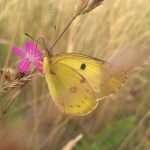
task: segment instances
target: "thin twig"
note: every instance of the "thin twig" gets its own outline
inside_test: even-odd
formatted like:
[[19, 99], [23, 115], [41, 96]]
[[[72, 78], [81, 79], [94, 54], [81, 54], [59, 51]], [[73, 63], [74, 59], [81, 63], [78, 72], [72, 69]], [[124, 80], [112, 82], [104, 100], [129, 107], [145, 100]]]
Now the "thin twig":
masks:
[[71, 25], [75, 19], [79, 16], [86, 7], [89, 0], [87, 0], [87, 1], [83, 7], [75, 14], [65, 27], [64, 29], [56, 39], [50, 48], [50, 50], [54, 48], [57, 43], [61, 38], [67, 30]]

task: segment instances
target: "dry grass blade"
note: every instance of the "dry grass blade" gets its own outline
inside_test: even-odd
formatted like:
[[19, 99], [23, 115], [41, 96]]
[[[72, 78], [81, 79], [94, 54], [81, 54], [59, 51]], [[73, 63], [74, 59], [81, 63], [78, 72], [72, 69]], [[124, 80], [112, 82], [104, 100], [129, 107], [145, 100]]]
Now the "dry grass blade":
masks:
[[137, 145], [138, 147], [137, 143], [140, 143], [141, 139], [143, 139], [143, 136], [145, 136], [146, 131], [149, 130], [150, 126], [150, 111], [148, 111], [144, 117], [142, 119], [137, 126], [126, 139], [120, 147], [119, 150], [133, 150]]
[[9, 102], [8, 101], [4, 109], [1, 110], [0, 120], [2, 120], [5, 115], [6, 115], [10, 108], [16, 101], [16, 99], [15, 98], [20, 94], [21, 90], [17, 90], [13, 95], [14, 96], [10, 95], [12, 96], [8, 96], [12, 98], [8, 98], [10, 99]]
[[34, 75], [35, 74], [31, 74], [22, 78], [18, 79], [5, 83], [1, 83], [0, 88], [0, 95], [4, 94], [5, 93], [9, 90], [24, 86], [27, 82], [31, 80]]
[[71, 140], [64, 146], [62, 150], [72, 150], [74, 148], [77, 143], [78, 142], [83, 138], [83, 134], [79, 134], [78, 136]]
[[67, 24], [63, 30], [60, 34], [56, 39], [52, 45], [49, 49], [53, 49], [57, 43], [62, 37], [64, 34], [72, 24], [75, 19], [76, 21], [76, 19], [79, 15], [83, 13], [87, 5], [85, 4], [87, 4], [89, 0], [87, 0], [87, 3], [83, 3], [83, 5], [81, 5], [81, 6], [77, 12], [71, 19]]

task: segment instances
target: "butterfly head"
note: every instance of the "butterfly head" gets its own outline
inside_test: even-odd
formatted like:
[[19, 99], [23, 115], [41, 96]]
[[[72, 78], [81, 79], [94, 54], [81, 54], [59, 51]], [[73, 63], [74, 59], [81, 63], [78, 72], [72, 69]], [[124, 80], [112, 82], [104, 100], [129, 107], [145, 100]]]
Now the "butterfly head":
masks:
[[50, 65], [52, 61], [51, 59], [53, 56], [50, 50], [48, 49], [44, 49], [44, 53], [43, 64], [44, 73], [46, 74], [49, 73]]
[[45, 54], [43, 61], [43, 65], [44, 73], [46, 74], [49, 70], [49, 65], [50, 59], [48, 55], [46, 56]]

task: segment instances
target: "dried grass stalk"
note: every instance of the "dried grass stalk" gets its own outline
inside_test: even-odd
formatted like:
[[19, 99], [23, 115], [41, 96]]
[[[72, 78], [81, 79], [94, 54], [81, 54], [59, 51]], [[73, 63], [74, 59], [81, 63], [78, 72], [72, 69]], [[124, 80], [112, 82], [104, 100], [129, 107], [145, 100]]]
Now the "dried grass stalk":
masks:
[[4, 83], [6, 82], [3, 83], [3, 81], [0, 85], [0, 95], [1, 95], [9, 91], [9, 90], [14, 89], [19, 87], [23, 87], [27, 82], [31, 80], [34, 75], [35, 74], [32, 74], [25, 76], [19, 79], [11, 80], [13, 81], [8, 82]]
[[140, 145], [141, 139], [145, 136], [146, 130], [147, 132], [150, 128], [150, 111], [148, 111], [142, 119], [134, 130], [133, 130], [122, 144], [119, 149], [120, 150], [133, 150], [137, 145], [138, 147], [138, 142]]
[[62, 149], [63, 150], [72, 150], [74, 148], [77, 143], [78, 142], [83, 138], [83, 134], [79, 134], [78, 136], [68, 142]]

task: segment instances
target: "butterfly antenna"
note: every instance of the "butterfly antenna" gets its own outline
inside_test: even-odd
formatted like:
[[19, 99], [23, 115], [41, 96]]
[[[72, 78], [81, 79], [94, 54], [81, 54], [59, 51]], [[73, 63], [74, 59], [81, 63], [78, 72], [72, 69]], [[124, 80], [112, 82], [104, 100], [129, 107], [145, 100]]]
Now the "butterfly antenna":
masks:
[[60, 34], [56, 39], [52, 45], [49, 49], [51, 49], [52, 50], [60, 39], [61, 39], [65, 32], [66, 32], [73, 22], [82, 12], [86, 7], [89, 1], [90, 0], [87, 0], [81, 9], [78, 11], [77, 12], [68, 23]]
[[38, 40], [35, 40], [35, 39], [32, 35], [28, 33], [24, 33], [24, 35], [28, 37], [36, 43], [36, 48], [38, 44]]
[[24, 35], [28, 37], [34, 41], [35, 41], [35, 40], [32, 35], [31, 35], [28, 33], [24, 33]]
[[40, 40], [43, 44], [45, 52], [46, 51], [48, 55], [48, 56], [52, 56], [51, 52], [49, 51], [51, 50], [49, 50], [44, 38], [42, 37], [41, 36], [38, 40], [38, 43]]

